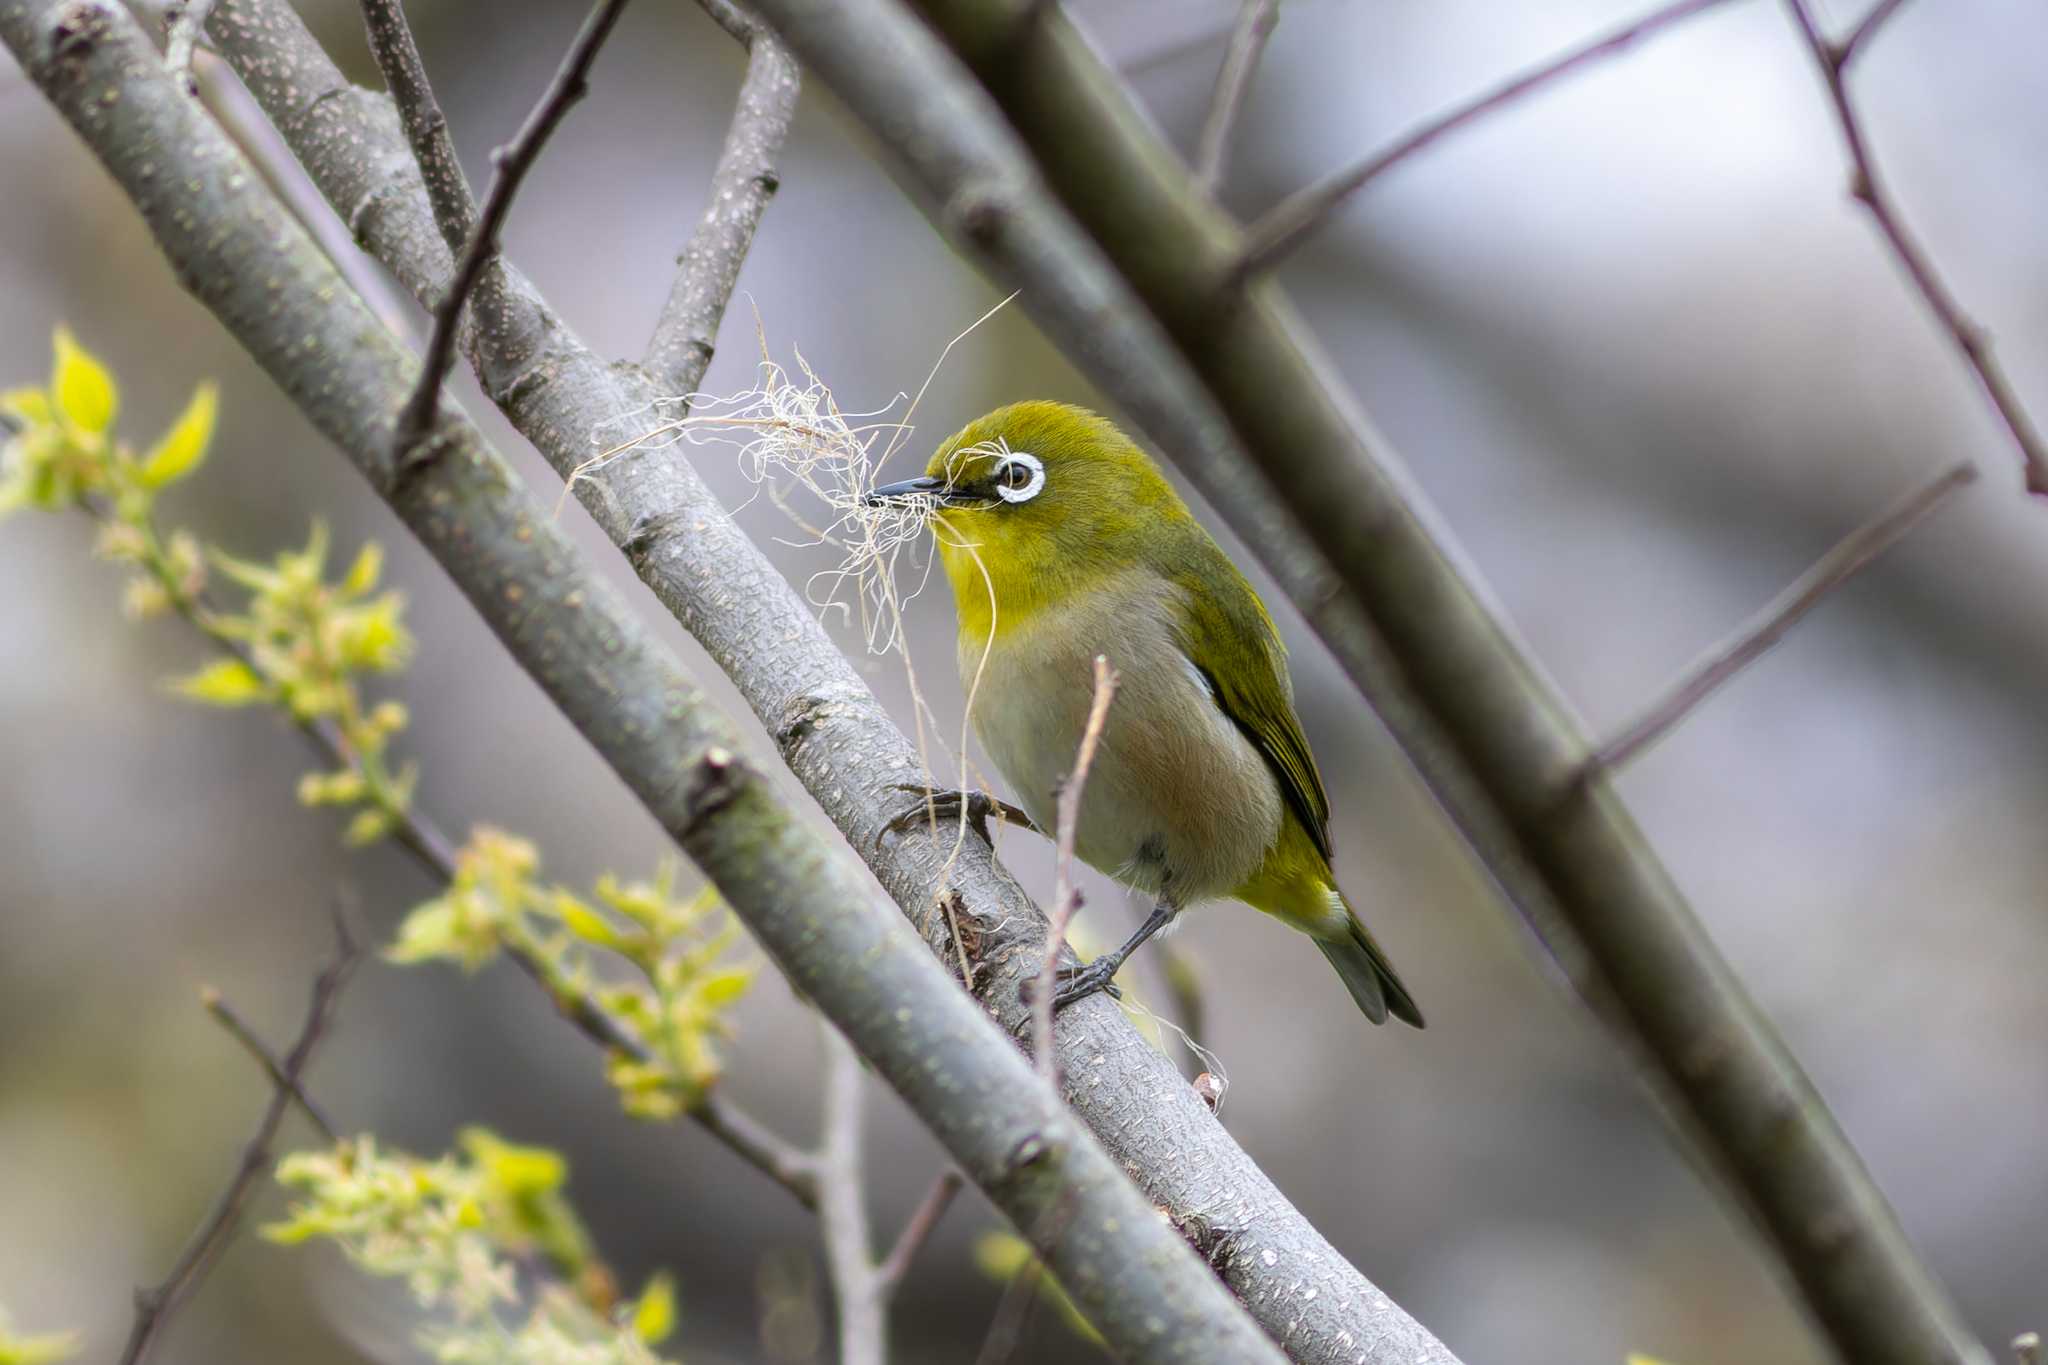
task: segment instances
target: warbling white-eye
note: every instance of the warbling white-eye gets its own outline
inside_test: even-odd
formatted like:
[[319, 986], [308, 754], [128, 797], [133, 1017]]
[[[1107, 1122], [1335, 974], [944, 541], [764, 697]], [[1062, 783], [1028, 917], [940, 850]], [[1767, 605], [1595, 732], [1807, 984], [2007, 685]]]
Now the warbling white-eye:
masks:
[[1057, 1005], [1105, 988], [1129, 954], [1192, 902], [1228, 898], [1251, 905], [1312, 936], [1368, 1019], [1424, 1022], [1413, 1000], [1334, 882], [1328, 798], [1294, 710], [1282, 642], [1256, 593], [1146, 455], [1109, 421], [1078, 407], [1038, 400], [1004, 407], [970, 424], [936, 451], [924, 476], [876, 487], [869, 499], [933, 498], [936, 539], [958, 609], [958, 666], [973, 694], [972, 723], [982, 744], [1040, 830], [1052, 830], [1057, 788], [1073, 763], [1094, 695], [1093, 659], [1104, 654], [1121, 679], [1082, 796], [1075, 849], [1083, 861], [1158, 900], [1149, 918], [1123, 946], [1064, 976]]

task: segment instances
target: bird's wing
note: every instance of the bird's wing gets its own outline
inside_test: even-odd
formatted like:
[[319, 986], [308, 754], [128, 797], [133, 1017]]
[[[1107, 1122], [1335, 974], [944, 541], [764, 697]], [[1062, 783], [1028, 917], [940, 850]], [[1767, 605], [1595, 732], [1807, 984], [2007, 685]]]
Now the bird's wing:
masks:
[[1283, 645], [1271, 619], [1253, 589], [1217, 549], [1222, 574], [1212, 569], [1197, 579], [1181, 577], [1180, 632], [1187, 657], [1206, 682], [1217, 705], [1261, 753], [1277, 779], [1285, 799], [1326, 861], [1332, 857], [1328, 828], [1330, 807], [1320, 774], [1294, 710]]

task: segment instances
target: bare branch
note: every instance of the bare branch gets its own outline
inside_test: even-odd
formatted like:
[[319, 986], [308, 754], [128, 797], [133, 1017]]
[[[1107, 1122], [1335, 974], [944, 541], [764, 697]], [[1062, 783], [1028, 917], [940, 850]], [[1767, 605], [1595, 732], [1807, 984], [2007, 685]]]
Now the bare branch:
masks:
[[[2027, 492], [2048, 498], [2048, 449], [1994, 354], [1988, 332], [1965, 313], [1917, 239], [1910, 232], [1877, 167], [1846, 83], [1846, 66], [1852, 47], [1832, 48], [1817, 25], [1806, 0], [1786, 0], [1824, 81], [1852, 164], [1851, 193], [1869, 211], [1891, 251], [1974, 373], [2021, 455]], [[1889, 13], [1873, 13], [1852, 36], [1852, 42], [1863, 40]]]
[[1963, 460], [1912, 492], [1842, 539], [1752, 619], [1697, 661], [1669, 691], [1590, 757], [1583, 772], [1615, 771], [1668, 734], [1714, 692], [1770, 649], [1810, 611], [1919, 525], [1954, 493], [1978, 477], [1975, 464]]
[[827, 1020], [820, 1018], [819, 1027], [825, 1053], [819, 1147], [816, 1159], [819, 1184], [818, 1221], [836, 1306], [840, 1365], [885, 1365], [889, 1357], [886, 1302], [874, 1292], [874, 1273], [864, 1189], [862, 1102], [863, 1067], [857, 1055]]
[[885, 1300], [892, 1296], [903, 1280], [910, 1266], [937, 1226], [964, 1184], [963, 1178], [957, 1170], [948, 1169], [936, 1177], [924, 1196], [906, 1221], [888, 1255], [876, 1269], [874, 1277], [874, 1292]]
[[733, 1151], [790, 1192], [805, 1208], [816, 1210], [818, 1203], [816, 1160], [811, 1154], [802, 1151], [729, 1101], [714, 1088], [690, 1113], [692, 1117]]
[[677, 261], [678, 272], [642, 362], [650, 380], [676, 397], [686, 397], [699, 387], [712, 356], [722, 318], [760, 220], [779, 185], [778, 160], [794, 114], [800, 87], [798, 64], [772, 30], [750, 28], [746, 71], [700, 223]]
[[209, 986], [202, 987], [200, 994], [202, 1006], [264, 1069], [274, 1087], [288, 1093], [304, 1115], [329, 1143], [338, 1141], [340, 1134], [324, 1112], [306, 1092], [299, 1077], [287, 1070], [284, 1062], [262, 1040], [216, 988]]
[[[135, 1291], [135, 1318], [119, 1365], [140, 1365], [172, 1317], [198, 1286], [235, 1231], [252, 1187], [270, 1166], [276, 1133], [299, 1091], [301, 1077], [330, 1022], [337, 1001], [359, 961], [360, 952], [337, 915], [336, 923], [341, 942], [336, 958], [320, 972], [313, 985], [306, 1018], [296, 1041], [277, 1067], [277, 1084], [254, 1133], [246, 1142], [233, 1175], [161, 1283]], [[267, 1061], [267, 1049], [254, 1048]]]
[[213, 0], [169, 0], [161, 13], [166, 37], [164, 60], [166, 67], [184, 86], [188, 93], [197, 93], [197, 85], [192, 75], [193, 58], [198, 38], [203, 30]]
[[447, 121], [429, 82], [414, 36], [405, 17], [402, 0], [360, 0], [371, 50], [400, 116], [401, 123], [423, 177], [435, 218], [451, 252], [462, 253], [475, 230], [477, 209], [454, 148]]
[[1419, 125], [1371, 157], [1291, 195], [1247, 227], [1239, 254], [1229, 273], [1238, 282], [1269, 270], [1322, 226], [1351, 194], [1445, 135], [1502, 108], [1596, 60], [1622, 53], [1636, 42], [1725, 1], [1721, 0], [1677, 0], [1630, 24], [1569, 51], [1476, 98]]
[[1119, 680], [1105, 656], [1097, 655], [1093, 662], [1094, 677], [1092, 699], [1072, 769], [1062, 785], [1056, 803], [1056, 863], [1055, 888], [1044, 951], [1032, 994], [1033, 1056], [1048, 1082], [1057, 1082], [1057, 1056], [1053, 1046], [1056, 982], [1067, 928], [1080, 902], [1073, 875], [1080, 809], [1089, 772]]
[[[1607, 782], [1576, 782], [1588, 746], [1564, 706], [1439, 542], [1441, 518], [1424, 506], [1352, 396], [1297, 337], [1298, 322], [1275, 288], [1228, 290], [1231, 263], [1242, 256], [1229, 223], [1191, 184], [1129, 94], [1060, 12], [1017, 0], [917, 0], [921, 13], [979, 76], [980, 90], [960, 91], [900, 34], [864, 45], [799, 0], [760, 0], [803, 58], [871, 127], [914, 127], [927, 138], [968, 125], [993, 98], [1064, 206], [1087, 230], [1200, 381], [1197, 402], [1174, 404], [1175, 383], [1113, 364], [1089, 372], [1123, 398], [1272, 571], [1367, 696], [1486, 866], [1656, 1089], [1661, 1111], [1715, 1159], [1842, 1357], [1888, 1365], [1939, 1359], [1987, 1365], [1950, 1297], [1921, 1262], [1833, 1116], [1728, 966]], [[1125, 302], [1089, 273], [1090, 247], [1054, 254], [1068, 226], [1025, 211], [1029, 191], [996, 197], [963, 222], [959, 238], [998, 263], [1074, 353], [1094, 357], [1106, 307]], [[983, 181], [914, 147], [903, 155], [937, 203]], [[906, 79], [934, 117], [916, 125], [889, 102]], [[884, 26], [888, 0], [838, 0], [865, 27]]]
[[1833, 64], [1839, 69], [1846, 69], [1863, 46], [1875, 36], [1877, 32], [1902, 6], [1905, 0], [1878, 0], [1871, 9], [1843, 41], [1833, 48]]
[[1279, 0], [1242, 0], [1240, 15], [1225, 54], [1197, 146], [1194, 175], [1197, 185], [1212, 197], [1220, 191], [1225, 176], [1232, 137], [1248, 92], [1253, 72], [1278, 19]]
[[623, 10], [626, 0], [597, 0], [543, 95], [510, 144], [493, 151], [493, 176], [484, 204], [457, 264], [452, 281], [434, 311], [434, 326], [413, 392], [400, 413], [393, 444], [394, 461], [402, 468], [435, 458], [441, 446], [421, 448], [438, 411], [440, 389], [451, 366], [460, 316], [486, 265], [497, 255], [500, 230], [520, 187], [545, 144], [570, 109], [587, 91], [587, 72]]

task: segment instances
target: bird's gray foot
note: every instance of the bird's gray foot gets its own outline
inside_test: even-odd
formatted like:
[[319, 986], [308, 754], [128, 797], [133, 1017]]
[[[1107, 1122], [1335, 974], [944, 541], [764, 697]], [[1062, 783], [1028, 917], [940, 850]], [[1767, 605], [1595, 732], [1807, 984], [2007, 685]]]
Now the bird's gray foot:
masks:
[[923, 784], [897, 783], [894, 789], [916, 795], [916, 799], [882, 827], [874, 842], [878, 848], [889, 838], [899, 836], [935, 817], [941, 820], [958, 819], [964, 807], [969, 824], [984, 842], [992, 842], [987, 820], [993, 817], [1035, 833], [1040, 832], [1029, 816], [1019, 808], [979, 790], [960, 791], [950, 790], [933, 791]]
[[1112, 999], [1122, 1000], [1122, 993], [1112, 980], [1123, 963], [1120, 955], [1105, 955], [1083, 966], [1061, 968], [1058, 973], [1058, 986], [1053, 997], [1053, 1010], [1057, 1012], [1078, 1001], [1099, 992], [1108, 994]]

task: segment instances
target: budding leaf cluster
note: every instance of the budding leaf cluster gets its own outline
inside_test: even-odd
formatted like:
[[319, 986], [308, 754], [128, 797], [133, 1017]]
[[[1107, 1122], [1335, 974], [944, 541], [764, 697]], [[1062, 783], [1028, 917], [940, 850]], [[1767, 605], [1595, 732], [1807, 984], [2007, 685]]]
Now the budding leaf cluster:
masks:
[[[653, 1120], [673, 1117], [700, 1104], [723, 1072], [717, 1045], [731, 1035], [730, 1010], [750, 986], [757, 967], [732, 958], [740, 927], [712, 889], [679, 897], [674, 863], [665, 863], [651, 882], [624, 883], [608, 875], [599, 879], [590, 898], [541, 881], [538, 852], [530, 842], [489, 828], [479, 828], [458, 855], [456, 873], [442, 895], [412, 910], [387, 956], [401, 963], [448, 960], [474, 971], [510, 949], [538, 968], [565, 1012], [604, 1012], [639, 1045], [638, 1054], [614, 1048], [606, 1067], [628, 1113]], [[599, 957], [622, 960], [634, 973], [626, 981], [608, 980], [598, 972]]]
[[269, 1240], [293, 1245], [317, 1239], [335, 1242], [353, 1263], [369, 1274], [402, 1279], [417, 1304], [439, 1318], [419, 1333], [420, 1344], [447, 1365], [662, 1365], [653, 1349], [673, 1330], [677, 1315], [673, 1282], [663, 1273], [650, 1278], [637, 1300], [623, 1301], [564, 1192], [567, 1164], [550, 1149], [513, 1145], [484, 1129], [463, 1131], [457, 1151], [430, 1161], [382, 1149], [369, 1137], [342, 1141], [332, 1150], [292, 1154], [280, 1164], [277, 1179], [298, 1194], [285, 1219], [262, 1230]]
[[[316, 523], [306, 548], [281, 554], [269, 565], [235, 558], [181, 530], [165, 535], [156, 523], [157, 494], [199, 468], [211, 442], [219, 406], [214, 386], [203, 383], [171, 427], [147, 451], [137, 452], [113, 435], [119, 391], [107, 368], [61, 327], [55, 335], [49, 384], [0, 393], [0, 417], [8, 426], [0, 454], [0, 514], [19, 508], [84, 509], [101, 523], [96, 549], [102, 558], [133, 567], [123, 606], [136, 619], [174, 611], [207, 632], [227, 656], [173, 682], [174, 690], [193, 701], [222, 707], [273, 706], [301, 724], [332, 724], [348, 759], [335, 771], [308, 774], [299, 787], [302, 802], [350, 809], [347, 837], [352, 844], [370, 843], [399, 826], [417, 782], [413, 767], [391, 770], [385, 761], [391, 738], [407, 723], [405, 709], [394, 700], [368, 705], [361, 693], [360, 678], [401, 670], [413, 651], [398, 593], [376, 593], [383, 558], [379, 546], [367, 543], [336, 581], [326, 580], [327, 532]], [[213, 572], [247, 595], [244, 611], [222, 611], [204, 599]]]

